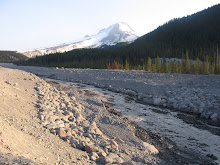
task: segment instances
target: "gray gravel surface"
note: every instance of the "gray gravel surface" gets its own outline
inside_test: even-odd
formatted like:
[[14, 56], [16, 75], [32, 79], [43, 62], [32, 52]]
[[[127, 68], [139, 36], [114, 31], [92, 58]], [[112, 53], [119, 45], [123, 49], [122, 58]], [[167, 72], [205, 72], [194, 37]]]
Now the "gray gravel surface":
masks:
[[93, 85], [98, 86], [96, 87], [106, 88], [113, 91], [127, 94], [135, 96], [142, 100], [148, 104], [151, 104], [171, 108], [177, 110], [195, 114], [202, 118], [209, 119], [219, 124], [220, 118], [220, 75], [198, 75], [176, 74], [162, 74], [150, 73], [142, 71], [134, 71], [112, 70], [105, 70], [83, 69], [61, 69], [41, 67], [23, 66], [18, 66], [11, 64], [1, 63], [0, 65], [6, 67], [23, 70], [34, 73], [40, 75], [49, 77], [55, 79], [76, 82]]

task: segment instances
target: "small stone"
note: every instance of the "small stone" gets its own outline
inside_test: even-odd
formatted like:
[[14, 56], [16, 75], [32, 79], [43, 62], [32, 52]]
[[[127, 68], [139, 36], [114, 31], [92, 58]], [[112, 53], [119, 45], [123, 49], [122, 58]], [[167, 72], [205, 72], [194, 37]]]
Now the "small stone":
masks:
[[97, 128], [95, 130], [95, 134], [98, 135], [103, 135], [103, 133], [99, 130], [101, 129]]
[[70, 144], [70, 142], [72, 138], [72, 136], [66, 136], [64, 140], [68, 143]]
[[99, 158], [100, 157], [96, 154], [98, 153], [92, 152], [90, 155], [90, 159], [94, 161], [95, 160]]
[[18, 86], [18, 85], [17, 81], [15, 84], [14, 82], [14, 86]]
[[75, 120], [76, 119], [72, 116], [71, 116], [67, 119], [71, 122], [74, 122]]
[[58, 128], [56, 131], [57, 135], [62, 138], [66, 137], [66, 133], [64, 128]]
[[93, 120], [90, 125], [95, 126], [96, 128], [96, 124]]
[[85, 146], [89, 144], [85, 141], [80, 141], [76, 146], [77, 148], [81, 150], [85, 150]]
[[113, 140], [111, 140], [110, 143], [111, 148], [112, 148], [116, 150], [118, 150], [118, 144]]
[[105, 163], [118, 164], [123, 163], [124, 162], [122, 158], [120, 158], [117, 154], [111, 153], [106, 157], [103, 157], [105, 161]]
[[118, 141], [121, 143], [125, 143], [123, 142], [125, 141], [120, 138], [118, 138]]
[[88, 155], [84, 155], [82, 156], [86, 159], [89, 159], [89, 156]]
[[210, 116], [211, 120], [216, 121], [214, 122], [218, 121], [218, 114], [215, 113]]
[[209, 117], [209, 115], [205, 112], [204, 112], [199, 116], [202, 118], [208, 119]]
[[52, 124], [47, 124], [46, 127], [47, 129], [51, 129], [55, 128], [55, 125], [51, 123]]
[[11, 82], [10, 83], [7, 79], [5, 82], [5, 83], [11, 85], [12, 85]]
[[218, 159], [215, 155], [211, 154], [207, 154], [207, 157], [209, 157], [214, 160], [218, 160]]
[[145, 153], [152, 154], [158, 154], [159, 152], [154, 146], [148, 143], [144, 142], [142, 144], [145, 149]]
[[106, 157], [108, 155], [103, 151], [99, 151], [101, 152], [97, 152], [98, 156], [101, 157]]
[[70, 141], [70, 144], [75, 146], [73, 147], [75, 148], [79, 143], [80, 142], [72, 137]]
[[153, 102], [152, 98], [145, 98], [144, 97], [143, 102], [147, 104], [152, 104]]
[[87, 153], [98, 152], [99, 150], [97, 148], [87, 145], [85, 145], [85, 150]]
[[161, 99], [159, 98], [154, 98], [153, 100], [153, 104], [156, 105], [160, 105], [161, 101]]
[[90, 138], [92, 138], [92, 135], [88, 133], [83, 133], [83, 136]]
[[40, 120], [43, 121], [44, 121], [44, 115], [39, 115]]

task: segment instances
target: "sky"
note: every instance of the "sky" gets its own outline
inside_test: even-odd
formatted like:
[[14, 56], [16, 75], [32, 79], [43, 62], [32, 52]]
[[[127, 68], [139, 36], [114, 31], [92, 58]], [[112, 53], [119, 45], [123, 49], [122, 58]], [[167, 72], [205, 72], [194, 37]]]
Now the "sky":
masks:
[[220, 0], [141, 0], [0, 0], [0, 50], [13, 50], [22, 51], [46, 47], [55, 46], [67, 42], [75, 41], [80, 39], [87, 35], [92, 35], [97, 33], [102, 29], [119, 22], [125, 22], [140, 36], [146, 34], [174, 18], [178, 18], [192, 14], [212, 6], [220, 3]]

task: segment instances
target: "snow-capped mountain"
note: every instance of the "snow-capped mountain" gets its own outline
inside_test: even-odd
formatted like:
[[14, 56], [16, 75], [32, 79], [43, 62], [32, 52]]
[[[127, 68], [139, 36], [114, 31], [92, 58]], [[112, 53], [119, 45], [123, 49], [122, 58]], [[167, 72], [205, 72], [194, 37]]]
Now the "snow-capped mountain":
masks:
[[46, 48], [33, 50], [25, 52], [19, 52], [29, 57], [39, 56], [41, 55], [59, 52], [63, 52], [70, 51], [74, 49], [87, 48], [96, 48], [100, 47], [104, 45], [116, 45], [117, 43], [124, 42], [131, 42], [138, 38], [138, 37], [128, 24], [121, 22], [122, 23], [117, 23], [112, 25], [107, 28], [100, 30], [99, 34], [89, 36], [87, 35], [81, 40], [80, 41], [68, 44], [65, 44], [53, 47]]

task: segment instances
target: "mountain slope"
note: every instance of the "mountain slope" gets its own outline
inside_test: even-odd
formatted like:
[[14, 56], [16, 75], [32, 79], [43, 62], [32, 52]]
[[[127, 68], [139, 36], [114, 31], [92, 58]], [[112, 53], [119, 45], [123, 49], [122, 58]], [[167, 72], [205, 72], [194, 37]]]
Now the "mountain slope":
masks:
[[101, 47], [104, 45], [115, 45], [118, 43], [125, 42], [129, 42], [133, 41], [138, 38], [134, 31], [132, 30], [128, 24], [122, 22], [110, 26], [107, 28], [101, 30], [98, 34], [89, 36], [88, 35], [83, 38], [83, 39], [79, 41], [74, 43], [66, 44], [59, 46], [42, 49], [35, 50], [26, 52], [22, 52], [22, 54], [27, 55], [25, 56], [32, 57], [46, 54], [55, 53], [60, 53], [70, 51], [74, 49], [87, 48], [96, 48]]
[[[139, 38], [133, 43], [128, 46], [132, 48], [130, 49], [135, 49], [144, 50], [143, 53], [153, 57], [159, 56], [162, 57], [180, 57], [188, 51], [190, 58], [200, 57], [202, 60], [205, 55], [209, 55], [211, 57], [216, 54], [217, 44], [220, 40], [220, 20], [219, 22], [220, 14], [220, 5], [216, 5], [193, 15], [177, 19], [174, 19], [159, 27], [154, 31], [143, 36]], [[144, 54], [139, 53], [140, 56]]]

